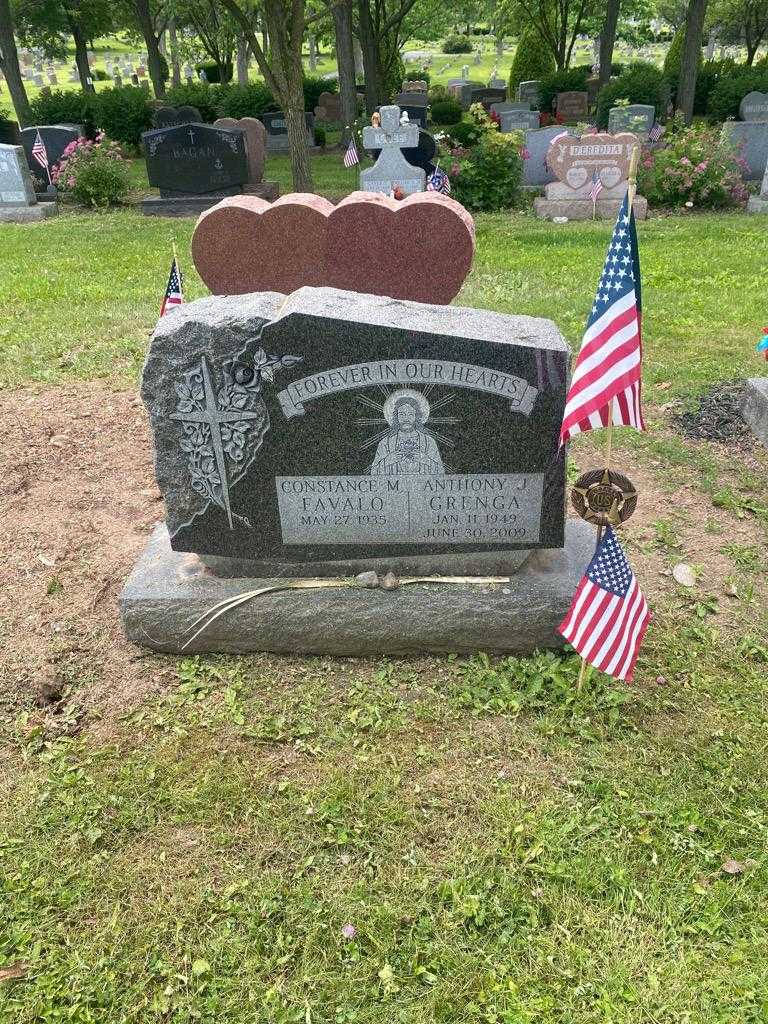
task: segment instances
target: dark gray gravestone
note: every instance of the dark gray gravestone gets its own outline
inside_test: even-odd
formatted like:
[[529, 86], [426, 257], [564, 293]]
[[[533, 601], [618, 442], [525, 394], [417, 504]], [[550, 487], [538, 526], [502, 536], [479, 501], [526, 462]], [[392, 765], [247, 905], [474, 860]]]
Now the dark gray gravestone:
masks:
[[739, 115], [743, 121], [752, 122], [764, 122], [768, 121], [768, 94], [755, 91], [748, 93], [742, 100], [739, 109]]
[[609, 112], [608, 131], [613, 134], [627, 131], [632, 132], [645, 139], [653, 126], [655, 119], [655, 106], [646, 104], [631, 104], [626, 106], [612, 107]]
[[540, 124], [540, 113], [537, 111], [515, 109], [511, 110], [502, 110], [497, 112], [501, 122], [499, 130], [503, 133], [509, 133], [515, 131], [526, 131], [530, 129], [537, 129]]
[[200, 195], [214, 193], [222, 195], [239, 193], [243, 183], [248, 182], [248, 165], [243, 131], [236, 129], [217, 128], [202, 124], [188, 124], [150, 131], [141, 135], [145, 151], [149, 184], [160, 189], [162, 197], [182, 194]]
[[557, 444], [565, 397], [568, 349], [551, 321], [457, 307], [422, 304], [329, 289], [302, 288], [286, 300], [272, 293], [200, 300], [179, 309], [158, 324], [143, 373], [142, 392], [154, 430], [157, 478], [165, 500], [173, 550], [255, 562], [252, 574], [327, 575], [372, 559], [388, 558], [393, 565], [443, 573], [457, 568], [456, 557], [482, 552], [484, 566], [511, 551], [562, 546], [564, 523], [564, 457]]
[[[260, 118], [266, 129], [267, 152], [287, 152], [289, 147], [286, 121], [284, 111], [263, 113]], [[314, 114], [306, 112], [305, 117], [307, 136], [307, 146], [311, 149], [314, 145]]]
[[72, 142], [83, 136], [82, 127], [78, 125], [42, 125], [23, 129], [20, 134], [28, 164], [36, 183], [37, 191], [44, 191], [48, 186], [48, 177], [46, 171], [32, 156], [32, 150], [38, 131], [46, 149], [50, 169], [60, 161], [64, 150]]
[[741, 171], [745, 180], [758, 181], [762, 179], [768, 156], [768, 122], [754, 122], [728, 121], [722, 127], [723, 136], [734, 145], [746, 164], [746, 168]]
[[530, 106], [535, 107], [539, 107], [539, 92], [540, 82], [537, 80], [522, 81], [518, 86], [517, 95], [518, 100], [529, 102]]
[[556, 99], [556, 113], [563, 117], [567, 121], [577, 121], [587, 116], [588, 110], [588, 95], [586, 91], [565, 91], [567, 92], [558, 93]]
[[481, 103], [487, 112], [491, 109], [492, 104], [503, 102], [507, 99], [506, 88], [499, 88], [484, 87], [472, 89], [470, 93], [470, 105], [476, 103]]
[[553, 139], [564, 132], [571, 134], [559, 124], [548, 127], [526, 131], [525, 147], [528, 155], [523, 163], [524, 184], [531, 186], [542, 186], [556, 181], [557, 177], [548, 166], [546, 159], [549, 148]]
[[401, 102], [403, 96], [408, 94], [400, 94], [393, 102], [399, 106], [402, 114], [406, 112], [410, 123], [416, 124], [419, 128], [426, 129], [427, 125], [427, 107], [426, 103], [422, 104], [405, 103]]
[[164, 128], [193, 123], [202, 123], [202, 118], [199, 111], [196, 107], [189, 105], [182, 105], [178, 107], [161, 107], [154, 112], [152, 119], [153, 126], [156, 128]]

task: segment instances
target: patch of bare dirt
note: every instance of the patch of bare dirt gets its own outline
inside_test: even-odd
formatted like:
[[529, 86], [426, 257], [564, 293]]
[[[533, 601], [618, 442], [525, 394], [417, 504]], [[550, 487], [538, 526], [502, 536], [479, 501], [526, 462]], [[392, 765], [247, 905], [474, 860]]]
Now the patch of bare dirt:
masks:
[[0, 429], [4, 438], [0, 458], [0, 556], [3, 566], [3, 586], [0, 592], [0, 712], [11, 715], [24, 707], [50, 717], [66, 706], [67, 729], [74, 730], [86, 711], [127, 708], [160, 682], [161, 666], [123, 641], [115, 603], [124, 580], [163, 508], [154, 480], [148, 425], [140, 400], [132, 393], [114, 391], [102, 382], [42, 390], [25, 390], [0, 394]]

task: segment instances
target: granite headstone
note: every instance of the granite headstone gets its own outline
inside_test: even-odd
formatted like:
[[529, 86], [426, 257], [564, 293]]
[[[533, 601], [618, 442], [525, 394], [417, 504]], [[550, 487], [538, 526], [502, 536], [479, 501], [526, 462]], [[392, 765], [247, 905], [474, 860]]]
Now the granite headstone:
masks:
[[243, 186], [243, 191], [249, 194], [256, 195], [271, 201], [276, 199], [279, 195], [279, 186], [277, 182], [265, 182], [263, 179], [266, 156], [266, 130], [260, 120], [250, 117], [245, 117], [240, 119], [228, 118], [220, 118], [214, 121], [214, 127], [239, 130], [243, 132], [245, 137], [249, 174], [248, 182]]
[[761, 181], [768, 156], [768, 122], [748, 121], [728, 121], [723, 125], [722, 136], [733, 145], [746, 165], [742, 172], [743, 177], [749, 181]]
[[646, 140], [649, 133], [654, 124], [656, 117], [655, 106], [647, 104], [629, 104], [631, 105], [612, 107], [609, 112], [608, 129], [609, 133], [614, 134], [621, 132], [631, 132]]
[[578, 121], [586, 117], [588, 113], [588, 94], [583, 91], [567, 91], [556, 94], [556, 113], [566, 121]]
[[159, 322], [143, 373], [142, 392], [154, 430], [157, 478], [165, 499], [172, 549], [255, 562], [255, 572], [283, 575], [334, 575], [341, 563], [387, 558], [395, 565], [449, 572], [457, 555], [503, 556], [510, 551], [562, 546], [564, 539], [564, 455], [558, 448], [569, 350], [552, 322], [465, 308], [432, 306], [328, 289], [303, 288], [286, 298], [272, 293], [200, 301]]
[[523, 164], [524, 183], [528, 186], [543, 186], [558, 180], [547, 162], [547, 157], [551, 142], [556, 137], [563, 134], [564, 128], [558, 124], [546, 127], [528, 130], [526, 134], [525, 147], [528, 155]]
[[25, 222], [39, 220], [56, 213], [56, 206], [52, 203], [38, 204], [33, 183], [23, 147], [19, 145], [0, 144], [0, 222]]
[[154, 113], [152, 117], [152, 123], [155, 128], [166, 128], [181, 125], [198, 123], [202, 123], [202, 118], [198, 109], [191, 105], [182, 105], [177, 107], [173, 107], [167, 106], [158, 108]]
[[[265, 112], [260, 116], [266, 130], [267, 152], [288, 152], [289, 148], [287, 126], [284, 112], [279, 111], [275, 112]], [[314, 114], [310, 112], [305, 112], [306, 138], [308, 148], [312, 148], [314, 144]]]
[[768, 93], [763, 93], [756, 91], [752, 91], [745, 96], [741, 101], [739, 109], [739, 116], [743, 121], [752, 122], [768, 122]]
[[403, 154], [404, 149], [418, 147], [420, 129], [414, 124], [400, 125], [400, 108], [394, 105], [380, 107], [381, 126], [366, 126], [363, 130], [363, 145], [367, 150], [378, 151], [378, 157], [373, 168], [363, 170], [360, 175], [361, 190], [389, 194], [397, 186], [407, 195], [425, 190], [426, 181], [425, 170], [409, 163]]
[[492, 104], [504, 102], [507, 97], [506, 88], [499, 88], [481, 87], [472, 89], [469, 96], [470, 105], [480, 103], [486, 111], [490, 111]]
[[28, 165], [32, 173], [38, 192], [45, 191], [49, 184], [47, 175], [45, 171], [32, 155], [32, 151], [38, 131], [46, 149], [51, 170], [61, 159], [63, 152], [70, 143], [81, 137], [83, 133], [80, 125], [56, 125], [41, 125], [26, 128], [20, 131], [21, 140], [26, 156]]

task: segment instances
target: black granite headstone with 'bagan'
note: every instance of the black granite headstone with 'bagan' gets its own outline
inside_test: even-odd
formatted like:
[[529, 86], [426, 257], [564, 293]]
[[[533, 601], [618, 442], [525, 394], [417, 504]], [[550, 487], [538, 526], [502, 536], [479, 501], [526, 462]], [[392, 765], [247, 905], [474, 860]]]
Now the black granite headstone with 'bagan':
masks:
[[272, 294], [201, 300], [159, 323], [144, 370], [142, 392], [154, 429], [158, 481], [165, 498], [173, 549], [251, 561], [262, 571], [283, 575], [325, 575], [343, 563], [388, 557], [421, 569], [424, 555], [439, 572], [455, 568], [454, 556], [480, 552], [507, 557], [510, 551], [562, 547], [564, 526], [564, 455], [557, 447], [565, 395], [567, 347], [552, 322], [465, 308], [430, 305], [322, 288], [303, 288], [288, 297]]
[[241, 193], [243, 184], [248, 181], [248, 163], [243, 130], [219, 128], [203, 124], [192, 123], [147, 132], [142, 135], [149, 184], [160, 189], [160, 200], [144, 200], [143, 207], [145, 213], [180, 213], [199, 212], [213, 205], [220, 197]]

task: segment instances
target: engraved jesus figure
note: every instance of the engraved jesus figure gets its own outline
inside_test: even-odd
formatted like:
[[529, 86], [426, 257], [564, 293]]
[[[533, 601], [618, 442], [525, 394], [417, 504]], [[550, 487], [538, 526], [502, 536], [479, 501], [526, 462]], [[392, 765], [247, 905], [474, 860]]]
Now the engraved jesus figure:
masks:
[[424, 428], [430, 413], [429, 402], [423, 394], [410, 389], [400, 389], [389, 396], [383, 406], [383, 415], [390, 428], [378, 444], [369, 473], [375, 475], [441, 475], [445, 473], [441, 456], [434, 437]]

